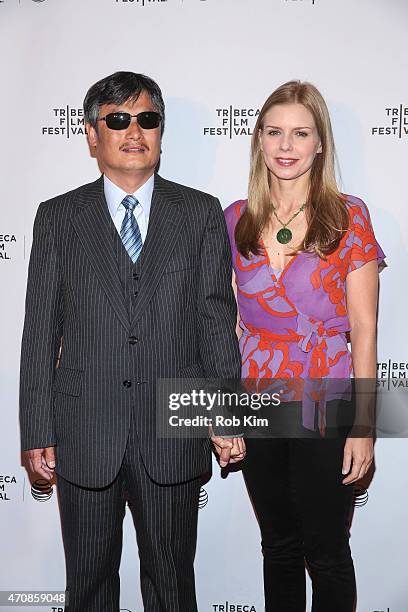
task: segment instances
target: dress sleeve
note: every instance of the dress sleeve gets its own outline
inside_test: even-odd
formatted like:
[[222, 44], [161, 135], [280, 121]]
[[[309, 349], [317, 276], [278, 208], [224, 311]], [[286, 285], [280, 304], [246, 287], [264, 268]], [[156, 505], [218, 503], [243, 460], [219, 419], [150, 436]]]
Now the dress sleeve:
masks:
[[385, 255], [375, 237], [368, 209], [364, 202], [356, 199], [354, 202], [349, 202], [350, 223], [349, 236], [349, 243], [351, 247], [348, 269], [347, 273], [359, 268], [371, 261], [376, 260], [381, 270], [386, 264], [384, 263]]
[[238, 200], [229, 206], [224, 210], [224, 214], [227, 227], [228, 234], [232, 250], [234, 251], [235, 245], [235, 228], [240, 217], [242, 211], [242, 207], [244, 203], [242, 200]]

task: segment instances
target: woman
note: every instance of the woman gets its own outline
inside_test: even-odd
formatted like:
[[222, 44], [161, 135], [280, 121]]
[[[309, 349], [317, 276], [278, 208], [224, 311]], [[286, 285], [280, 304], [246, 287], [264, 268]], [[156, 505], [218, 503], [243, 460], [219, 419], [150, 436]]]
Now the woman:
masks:
[[[266, 100], [256, 123], [252, 143], [248, 201], [238, 201], [227, 208], [225, 214], [231, 243], [240, 319], [243, 376], [253, 379], [283, 378], [293, 380], [361, 378], [376, 379], [376, 319], [378, 284], [378, 264], [385, 257], [375, 239], [366, 205], [358, 197], [341, 195], [336, 184], [334, 166], [334, 143], [328, 110], [320, 92], [311, 84], [292, 81], [281, 86]], [[244, 476], [260, 524], [264, 562], [266, 612], [305, 612], [305, 560], [313, 583], [313, 612], [352, 612], [355, 599], [355, 575], [349, 545], [348, 521], [353, 495], [353, 483], [366, 473], [373, 460], [373, 442], [371, 437], [357, 437], [349, 432], [346, 438], [324, 438], [325, 414], [321, 410], [317, 416], [317, 439], [291, 438], [247, 439], [247, 457], [243, 466]], [[316, 415], [303, 406], [303, 427], [315, 428]], [[347, 343], [346, 332], [350, 335], [351, 353]]]

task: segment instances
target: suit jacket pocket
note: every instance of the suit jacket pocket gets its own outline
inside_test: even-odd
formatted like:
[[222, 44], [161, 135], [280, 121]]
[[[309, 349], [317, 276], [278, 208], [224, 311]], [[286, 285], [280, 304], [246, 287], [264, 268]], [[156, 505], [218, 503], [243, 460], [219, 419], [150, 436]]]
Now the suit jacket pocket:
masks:
[[63, 367], [58, 367], [55, 372], [53, 388], [54, 392], [60, 393], [77, 397], [81, 395], [83, 375], [85, 373], [81, 370], [77, 370]]

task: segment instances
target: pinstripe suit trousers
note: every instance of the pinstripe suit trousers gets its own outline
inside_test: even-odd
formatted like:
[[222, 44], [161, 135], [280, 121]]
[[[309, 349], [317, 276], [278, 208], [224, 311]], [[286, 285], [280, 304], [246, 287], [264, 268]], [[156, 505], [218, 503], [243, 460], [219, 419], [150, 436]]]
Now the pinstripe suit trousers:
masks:
[[197, 612], [193, 566], [196, 542], [198, 502], [201, 479], [195, 479], [179, 485], [159, 485], [152, 480], [147, 473], [141, 458], [136, 429], [132, 423], [123, 461], [119, 473], [113, 483], [101, 489], [89, 489], [71, 483], [60, 476], [58, 478], [58, 490], [63, 537], [66, 557], [67, 589], [69, 593], [68, 612], [119, 612], [119, 573], [122, 545], [122, 529], [126, 500], [128, 500], [135, 526], [139, 551], [141, 588], [145, 611], [151, 612]]

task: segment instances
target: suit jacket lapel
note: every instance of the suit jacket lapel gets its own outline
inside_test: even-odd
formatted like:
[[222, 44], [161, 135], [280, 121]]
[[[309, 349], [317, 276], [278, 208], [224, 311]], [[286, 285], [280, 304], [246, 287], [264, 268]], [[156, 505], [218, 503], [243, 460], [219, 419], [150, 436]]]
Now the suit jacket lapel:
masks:
[[130, 323], [122, 288], [110, 228], [111, 219], [109, 213], [103, 190], [103, 176], [96, 181], [80, 192], [78, 200], [78, 214], [72, 219], [72, 223], [95, 272], [115, 312], [123, 326], [128, 330]]
[[169, 258], [176, 244], [184, 222], [182, 211], [182, 196], [173, 184], [156, 175], [147, 235], [142, 251], [141, 258], [142, 271], [138, 302], [132, 322], [132, 326], [142, 314], [152, 297]]

